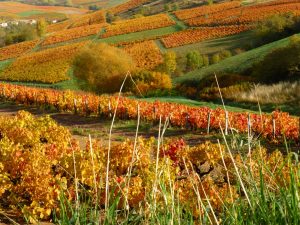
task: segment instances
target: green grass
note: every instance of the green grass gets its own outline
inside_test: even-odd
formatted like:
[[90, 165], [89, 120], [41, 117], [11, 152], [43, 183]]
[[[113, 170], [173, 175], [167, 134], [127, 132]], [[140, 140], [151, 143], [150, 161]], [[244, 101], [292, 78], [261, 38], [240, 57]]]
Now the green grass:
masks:
[[0, 73], [8, 66], [13, 62], [13, 59], [7, 59], [9, 60], [0, 61]]
[[120, 4], [122, 4], [128, 1], [126, 0], [108, 0], [105, 6], [105, 8], [110, 8]]
[[[143, 98], [142, 100], [146, 101], [153, 102], [157, 100], [163, 102], [168, 102], [182, 104], [190, 106], [203, 107], [208, 107], [214, 109], [219, 108], [223, 108], [223, 105], [218, 103], [208, 102], [203, 101], [199, 101], [188, 99], [184, 97], [154, 97], [150, 98]], [[246, 109], [238, 106], [238, 104], [235, 106], [227, 106], [226, 104], [226, 108], [230, 111], [239, 112], [249, 112], [249, 109]], [[254, 110], [250, 110], [250, 112], [256, 112], [257, 114], [258, 109], [252, 109]]]
[[70, 77], [70, 79], [68, 80], [53, 84], [48, 84], [36, 82], [21, 82], [7, 81], [3, 81], [1, 82], [7, 83], [19, 85], [29, 86], [41, 88], [51, 88], [63, 90], [70, 90], [79, 91], [81, 90], [79, 84], [83, 84], [73, 75], [72, 67], [68, 72], [68, 74]]
[[177, 56], [181, 57], [185, 57], [185, 55], [189, 52], [194, 50], [198, 50], [201, 54], [205, 54], [208, 55], [216, 53], [226, 49], [233, 50], [233, 49], [242, 48], [252, 42], [253, 42], [253, 37], [250, 32], [243, 32], [243, 33], [226, 37], [210, 40], [204, 41], [197, 43], [182, 46], [164, 50], [171, 50], [176, 52]]
[[120, 42], [131, 41], [147, 39], [152, 38], [163, 35], [167, 35], [178, 31], [181, 30], [181, 27], [177, 25], [173, 25], [175, 26], [171, 26], [157, 29], [149, 30], [138, 32], [127, 34], [119, 35], [106, 38], [103, 38], [96, 41], [103, 42], [105, 42], [110, 44], [114, 44]]
[[182, 83], [192, 81], [199, 82], [203, 78], [209, 75], [216, 73], [226, 72], [231, 73], [240, 73], [249, 68], [254, 64], [258, 62], [263, 59], [263, 57], [275, 49], [287, 46], [289, 42], [289, 37], [257, 48], [240, 54], [226, 59], [216, 64], [214, 64], [205, 68], [193, 71], [186, 74], [180, 77], [174, 79], [174, 83]]
[[36, 10], [30, 10], [32, 11], [27, 11], [19, 13], [16, 15], [23, 17], [27, 17], [40, 14], [44, 14], [44, 12]]

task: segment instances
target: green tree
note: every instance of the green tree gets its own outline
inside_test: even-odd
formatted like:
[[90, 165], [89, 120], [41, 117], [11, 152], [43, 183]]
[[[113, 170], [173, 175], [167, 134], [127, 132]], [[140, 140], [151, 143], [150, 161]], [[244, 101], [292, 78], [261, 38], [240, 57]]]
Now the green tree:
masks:
[[179, 4], [178, 3], [174, 3], [172, 6], [172, 10], [175, 11], [179, 10]]
[[213, 5], [214, 1], [213, 3], [213, 0], [206, 0], [206, 4], [209, 5]]
[[264, 43], [277, 40], [291, 35], [300, 31], [300, 22], [298, 17], [296, 17], [292, 14], [288, 14], [280, 15], [276, 14], [261, 21], [257, 23], [254, 34], [255, 33], [256, 37], [260, 39], [260, 41]]
[[211, 62], [213, 63], [211, 64], [215, 64], [219, 62], [220, 62], [220, 57], [219, 53], [215, 53], [212, 57]]
[[201, 56], [203, 57], [203, 66], [206, 66], [204, 67], [209, 66], [210, 62], [209, 61], [209, 57], [206, 55]]
[[92, 44], [86, 47], [75, 57], [73, 65], [74, 67], [74, 75], [81, 80], [85, 81], [87, 85], [85, 88], [92, 91], [99, 93], [113, 93], [118, 92], [127, 72], [130, 71], [130, 72], [134, 71], [135, 67], [132, 58], [126, 54], [123, 50], [110, 46], [104, 43], [99, 43], [97, 44]]
[[36, 30], [37, 28], [37, 33], [39, 37], [41, 37], [45, 35], [47, 27], [47, 23], [45, 19], [43, 18], [39, 20], [38, 19]]
[[186, 65], [186, 69], [189, 70], [194, 70], [203, 66], [203, 58], [200, 54], [199, 51], [193, 51], [189, 52], [186, 56], [186, 61], [187, 59]]
[[299, 79], [300, 75], [300, 41], [298, 40], [292, 39], [290, 44], [286, 47], [277, 49], [265, 56], [263, 60], [256, 65], [253, 66], [253, 71], [252, 75], [258, 80], [262, 82], [269, 83], [274, 83], [285, 80], [292, 79]]
[[232, 53], [228, 50], [222, 50], [219, 55], [220, 55], [220, 60], [223, 60], [232, 56]]
[[165, 4], [164, 6], [164, 10], [167, 12], [171, 10], [171, 8], [170, 4]]

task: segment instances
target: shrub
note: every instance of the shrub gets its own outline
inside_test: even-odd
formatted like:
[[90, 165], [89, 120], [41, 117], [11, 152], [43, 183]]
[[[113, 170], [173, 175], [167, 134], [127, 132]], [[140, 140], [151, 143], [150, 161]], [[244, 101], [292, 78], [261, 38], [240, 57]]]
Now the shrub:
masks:
[[158, 72], [141, 71], [136, 74], [133, 77], [137, 86], [137, 89], [134, 85], [131, 89], [134, 93], [138, 94], [140, 90], [141, 94], [148, 94], [146, 93], [152, 92], [156, 90], [170, 90], [172, 87], [172, 83], [171, 79], [169, 75], [164, 73]]
[[101, 93], [113, 93], [119, 91], [121, 85], [124, 79], [127, 72], [134, 70], [134, 64], [132, 58], [128, 55], [122, 50], [108, 45], [103, 43], [98, 44], [93, 44], [88, 46], [81, 51], [76, 57], [73, 64], [74, 66], [74, 72], [75, 76], [82, 80], [86, 81], [88, 87], [85, 87], [93, 91]]
[[274, 83], [290, 79], [298, 79], [300, 74], [300, 68], [299, 70], [300, 60], [300, 42], [293, 38], [289, 46], [282, 48], [277, 49], [265, 56], [263, 60], [257, 64], [252, 67], [253, 71], [252, 75], [262, 82], [267, 83]]
[[220, 60], [220, 56], [219, 53], [215, 53], [212, 57], [211, 62], [213, 63], [211, 64], [215, 64], [219, 62], [220, 62], [221, 58]]
[[177, 65], [176, 58], [176, 53], [172, 51], [169, 51], [164, 54], [164, 64], [163, 62], [164, 72], [166, 72], [168, 74], [173, 74], [176, 69]]
[[232, 56], [232, 53], [228, 50], [224, 50], [220, 52], [220, 60], [223, 60]]
[[186, 69], [189, 70], [194, 70], [199, 68], [203, 66], [203, 58], [200, 54], [199, 51], [193, 51], [189, 52], [186, 56], [187, 61], [186, 64]]
[[210, 58], [206, 55], [201, 56], [203, 57], [203, 64], [206, 68], [207, 65], [208, 67], [210, 63], [209, 59]]

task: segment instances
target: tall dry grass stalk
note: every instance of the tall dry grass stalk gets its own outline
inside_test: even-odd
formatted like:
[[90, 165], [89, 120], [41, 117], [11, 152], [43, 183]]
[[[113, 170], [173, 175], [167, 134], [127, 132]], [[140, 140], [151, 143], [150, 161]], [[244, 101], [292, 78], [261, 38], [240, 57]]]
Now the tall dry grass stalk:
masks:
[[232, 93], [232, 96], [226, 96], [237, 101], [241, 101], [257, 103], [258, 101], [263, 104], [281, 104], [296, 103], [300, 103], [300, 84], [299, 80], [294, 82], [282, 82], [275, 84], [269, 85], [265, 84], [261, 84], [255, 85], [249, 91], [245, 91]]

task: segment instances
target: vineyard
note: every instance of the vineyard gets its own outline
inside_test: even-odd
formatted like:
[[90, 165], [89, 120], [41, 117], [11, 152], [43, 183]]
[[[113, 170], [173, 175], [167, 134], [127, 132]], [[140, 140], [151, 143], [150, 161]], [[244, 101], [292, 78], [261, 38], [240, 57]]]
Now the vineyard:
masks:
[[166, 48], [171, 48], [198, 42], [214, 38], [217, 38], [231, 35], [240, 33], [251, 29], [252, 27], [248, 25], [233, 25], [229, 26], [206, 27], [200, 28], [190, 29], [182, 31], [166, 36], [161, 39], [162, 42]]
[[[59, 212], [63, 194], [70, 202], [77, 202], [77, 195], [84, 196], [88, 191], [89, 197], [95, 199], [97, 206], [103, 208], [120, 198], [119, 211], [124, 204], [131, 210], [138, 210], [144, 208], [143, 212], [147, 215], [149, 205], [147, 201], [149, 194], [153, 193], [159, 208], [168, 207], [165, 202], [166, 190], [173, 191], [175, 202], [179, 202], [186, 213], [190, 212], [192, 217], [196, 219], [205, 216], [205, 210], [208, 206], [218, 215], [231, 204], [244, 196], [245, 187], [240, 185], [241, 179], [246, 179], [250, 170], [253, 179], [251, 183], [245, 182], [246, 187], [253, 185], [259, 185], [262, 178], [268, 184], [268, 188], [274, 192], [282, 192], [284, 188], [292, 183], [290, 171], [299, 171], [299, 163], [289, 164], [293, 156], [284, 156], [278, 150], [269, 155], [264, 147], [253, 147], [251, 157], [243, 157], [232, 154], [226, 145], [207, 142], [192, 147], [185, 144], [184, 140], [165, 140], [163, 144], [157, 146], [154, 138], [146, 139], [138, 137], [136, 141], [126, 140], [121, 143], [115, 143], [108, 149], [102, 142], [95, 140], [87, 141], [86, 148], [79, 147], [78, 141], [72, 139], [69, 131], [56, 123], [49, 117], [36, 118], [27, 112], [21, 111], [14, 117], [0, 117], [1, 134], [0, 169], [0, 192], [1, 202], [5, 202], [5, 209], [10, 207], [14, 213], [23, 214], [32, 223], [38, 220], [50, 220], [52, 214]], [[199, 198], [210, 200], [199, 208], [198, 204]], [[242, 178], [235, 174], [239, 170]], [[165, 189], [158, 188], [163, 184]], [[111, 190], [113, 195], [108, 196]], [[195, 185], [200, 188], [195, 190]]]
[[293, 117], [287, 113], [275, 111], [271, 115], [263, 114], [261, 115], [244, 113], [228, 112], [220, 108], [213, 110], [207, 107], [192, 107], [180, 104], [156, 102], [152, 103], [122, 97], [118, 103], [117, 97], [99, 96], [88, 94], [84, 94], [68, 91], [60, 91], [48, 89], [42, 89], [6, 84], [0, 84], [0, 96], [13, 101], [24, 104], [28, 104], [51, 105], [62, 111], [74, 112], [85, 115], [92, 114], [109, 118], [117, 107], [116, 116], [121, 119], [136, 119], [138, 115], [137, 106], [139, 105], [140, 110], [139, 112], [142, 120], [157, 122], [162, 118], [164, 122], [167, 118], [171, 125], [175, 127], [194, 129], [198, 129], [210, 132], [215, 131], [220, 131], [221, 128], [226, 130], [226, 133], [233, 132], [244, 133], [251, 132], [275, 142], [281, 142], [285, 138], [296, 141], [299, 141], [299, 118]]
[[68, 41], [79, 38], [97, 34], [102, 28], [106, 26], [105, 22], [104, 24], [98, 24], [83, 26], [77, 28], [73, 28], [56, 32], [53, 34], [49, 36], [43, 41], [42, 46], [50, 45], [62, 42]]
[[154, 41], [146, 41], [144, 42], [136, 43], [127, 45], [123, 48], [134, 60], [138, 68], [146, 69], [150, 70], [155, 68], [157, 66], [163, 62], [163, 58], [158, 47], [156, 45]]
[[2, 1], [0, 5], [0, 16], [4, 15], [5, 13], [17, 15], [22, 13], [25, 12], [31, 11], [48, 12], [55, 12], [62, 13], [67, 15], [71, 15], [75, 14], [79, 15], [80, 14], [86, 13], [88, 11], [85, 9], [81, 9], [73, 7], [51, 6], [41, 6], [25, 4], [18, 2]]
[[300, 15], [300, 3], [292, 3], [288, 4], [263, 5], [256, 5], [252, 6], [235, 8], [222, 11], [212, 14], [208, 16], [196, 17], [185, 20], [186, 23], [190, 26], [217, 26], [222, 25], [245, 24], [252, 24], [256, 22], [260, 21], [272, 15], [288, 13], [292, 13], [296, 15]]
[[151, 16], [134, 19], [121, 21], [117, 22], [113, 25], [106, 27], [106, 31], [102, 36], [102, 38], [105, 38], [118, 35], [125, 34], [142, 31], [147, 30], [155, 29], [165, 27], [171, 26], [175, 24], [175, 22], [169, 18], [169, 16], [165, 14], [159, 14], [157, 15]]
[[58, 23], [48, 25], [46, 31], [48, 32], [46, 33], [51, 33], [61, 31], [68, 28], [72, 23], [72, 21], [71, 20], [68, 20]]
[[32, 41], [27, 41], [12, 45], [10, 45], [6, 47], [0, 48], [0, 61], [4, 60], [18, 57], [26, 53], [31, 50], [38, 44], [40, 40], [34, 40]]
[[114, 14], [118, 14], [129, 10], [137, 7], [149, 1], [150, 0], [130, 0], [122, 4], [116, 6], [111, 9], [110, 8], [110, 12]]
[[81, 47], [82, 47], [89, 42], [79, 42], [81, 43], [72, 44], [60, 47], [45, 50], [37, 52], [33, 52], [25, 55], [18, 58], [10, 65], [2, 71], [0, 75], [0, 79], [4, 80], [15, 81], [26, 81], [35, 82], [50, 83], [52, 84], [61, 81], [69, 79], [67, 72], [69, 69], [72, 58]]
[[222, 13], [227, 10], [230, 9], [235, 8], [239, 8], [241, 5], [242, 4], [238, 1], [230, 1], [232, 2], [227, 2], [218, 4], [214, 4], [209, 6], [202, 6], [190, 9], [188, 9], [176, 11], [174, 13], [177, 18], [181, 20], [185, 20], [197, 17], [204, 16], [219, 12]]
[[86, 14], [78, 18], [74, 19], [72, 25], [70, 26], [71, 28], [85, 26], [95, 24], [104, 23], [106, 22], [105, 13], [105, 12], [100, 10], [92, 13]]

